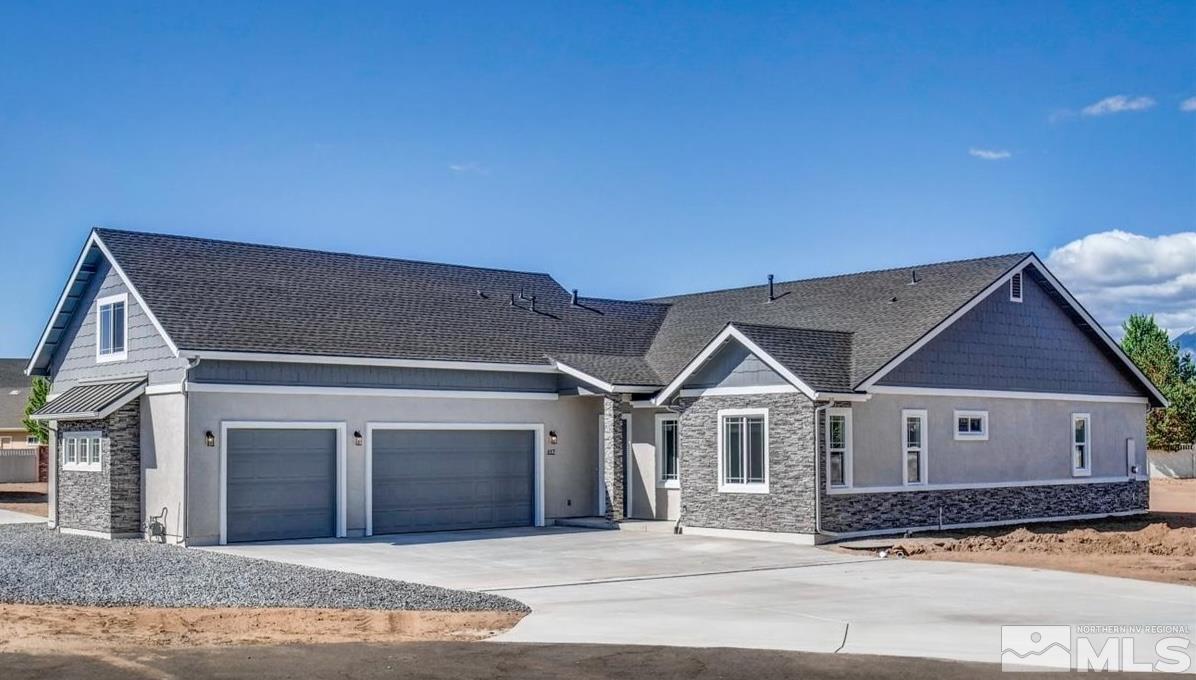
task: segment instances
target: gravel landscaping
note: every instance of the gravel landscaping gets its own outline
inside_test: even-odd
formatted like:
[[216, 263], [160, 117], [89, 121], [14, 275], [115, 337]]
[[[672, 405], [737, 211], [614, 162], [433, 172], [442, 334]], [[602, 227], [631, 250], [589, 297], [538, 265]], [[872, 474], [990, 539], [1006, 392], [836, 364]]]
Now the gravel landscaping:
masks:
[[0, 602], [23, 604], [49, 604], [111, 607], [126, 606], [180, 608], [185, 607], [281, 607], [400, 610], [473, 611], [530, 611], [525, 604], [502, 596], [449, 589], [227, 555], [135, 540], [111, 540], [60, 534], [41, 525], [0, 525]]

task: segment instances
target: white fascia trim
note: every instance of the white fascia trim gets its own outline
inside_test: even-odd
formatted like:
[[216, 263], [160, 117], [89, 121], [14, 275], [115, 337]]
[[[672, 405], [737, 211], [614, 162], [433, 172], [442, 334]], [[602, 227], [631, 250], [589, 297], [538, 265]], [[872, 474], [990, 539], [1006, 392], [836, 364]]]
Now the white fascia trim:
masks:
[[555, 360], [552, 369], [571, 376], [589, 384], [607, 393], [634, 393], [649, 394], [655, 392], [657, 388], [649, 386], [625, 385], [616, 384], [607, 382], [573, 367]]
[[872, 394], [852, 393], [816, 392], [814, 399], [815, 401], [838, 402], [867, 402], [872, 398]]
[[365, 460], [365, 536], [373, 536], [373, 498], [372, 494], [373, 450], [373, 432], [377, 430], [400, 430], [483, 431], [490, 430], [513, 431], [530, 431], [534, 433], [534, 524], [538, 527], [545, 527], [545, 450], [544, 441], [545, 425], [541, 423], [501, 423], [457, 422], [367, 422], [365, 434], [366, 455]]
[[941, 529], [962, 529], [1037, 523], [1088, 520], [1146, 514], [1149, 510], [1142, 510], [1122, 511], [1116, 512], [1017, 519], [952, 524], [906, 527], [887, 529], [847, 532], [835, 532], [823, 531], [822, 534], [837, 539], [842, 539], [892, 535], [910, 532], [937, 531]]
[[795, 387], [787, 384], [783, 385], [753, 386], [735, 387], [689, 388], [680, 390], [679, 395], [683, 397], [714, 396], [725, 395], [754, 395], [788, 393], [796, 393], [800, 391]]
[[816, 392], [730, 323], [716, 337], [709, 342], [657, 396], [654, 401], [658, 404], [662, 404], [678, 390], [684, 382], [706, 362], [722, 345], [727, 339], [732, 338], [739, 342], [797, 389], [811, 399], [815, 397]]
[[[874, 385], [897, 366], [998, 289], [1009, 282], [1015, 274], [1022, 273], [1027, 266], [1032, 264], [1063, 297], [1074, 310], [1095, 330], [1097, 334], [1148, 389], [1165, 408], [1170, 404], [1156, 387], [1138, 368], [1104, 329], [1055, 277], [1035, 254], [1030, 254], [1024, 259], [974, 297], [967, 303], [909, 347], [884, 365], [858, 386], [859, 390], [876, 391]], [[1023, 292], [1025, 284], [1023, 275]]]
[[[142, 310], [169, 347], [175, 357], [179, 356], [178, 348], [159, 321], [113, 256], [93, 228], [79, 255], [54, 309], [47, 322], [37, 345], [24, 372], [29, 376], [47, 341], [55, 320], [61, 312], [70, 291], [90, 250], [94, 246], [98, 248], [118, 275]], [[129, 313], [126, 306], [126, 318]]]
[[886, 386], [875, 386], [870, 389], [870, 394], [945, 397], [1015, 399], [1048, 400], [1086, 402], [1129, 403], [1148, 405], [1150, 400], [1145, 397], [1106, 395], [1078, 394], [988, 390]]
[[800, 545], [815, 545], [817, 537], [813, 534], [800, 533], [759, 531], [683, 526], [682, 531], [683, 535], [714, 537], [747, 540], [786, 543]]
[[1124, 483], [1132, 481], [1148, 481], [1150, 477], [1140, 475], [1133, 477], [1124, 476], [1116, 477], [1088, 477], [1041, 480], [980, 483], [954, 483], [899, 486], [840, 488], [828, 489], [828, 495], [845, 495], [959, 490], [969, 490], [1082, 484], [1095, 484]]
[[347, 423], [343, 421], [249, 421], [225, 420], [220, 422], [219, 461], [219, 545], [227, 545], [227, 449], [228, 431], [232, 429], [330, 429], [336, 431], [337, 505], [336, 538], [347, 537], [347, 466], [346, 437]]
[[551, 365], [543, 364], [526, 364], [460, 361], [357, 357], [328, 355], [313, 355], [282, 353], [188, 350], [186, 356], [208, 360], [241, 361], [365, 366], [425, 368], [453, 370], [471, 370], [501, 372], [546, 373], [557, 373], [556, 369]]
[[1015, 265], [1003, 275], [991, 283], [983, 290], [895, 357], [890, 360], [856, 387], [857, 389], [871, 391], [873, 386], [886, 375], [985, 299], [991, 294], [1008, 283], [1014, 274], [1021, 272], [1027, 264], [1031, 262], [1033, 256], [1029, 255]]
[[146, 386], [145, 391], [145, 395], [157, 395], [181, 393], [185, 392], [185, 383], [181, 382], [177, 383], [167, 383], [151, 385]]
[[252, 385], [205, 383], [198, 383], [187, 381], [183, 390], [192, 393], [261, 394], [282, 395], [355, 396], [384, 397], [455, 398], [532, 400], [557, 400], [560, 396], [554, 392], [517, 392], [386, 388], [332, 387], [272, 385]]

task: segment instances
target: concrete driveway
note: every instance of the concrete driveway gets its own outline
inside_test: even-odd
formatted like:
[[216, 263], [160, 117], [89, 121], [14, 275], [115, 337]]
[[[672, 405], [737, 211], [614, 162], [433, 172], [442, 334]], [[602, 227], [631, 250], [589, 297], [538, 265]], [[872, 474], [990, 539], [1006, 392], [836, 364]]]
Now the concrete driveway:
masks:
[[1002, 624], [1184, 624], [1196, 629], [1196, 588], [1106, 577], [1010, 567], [936, 562], [885, 560], [842, 554], [819, 548], [743, 540], [622, 531], [594, 531], [552, 528], [468, 532], [234, 545], [212, 550], [331, 569], [444, 586], [502, 593], [528, 603], [534, 612], [498, 641], [577, 642], [737, 647], [916, 656], [1000, 662]]

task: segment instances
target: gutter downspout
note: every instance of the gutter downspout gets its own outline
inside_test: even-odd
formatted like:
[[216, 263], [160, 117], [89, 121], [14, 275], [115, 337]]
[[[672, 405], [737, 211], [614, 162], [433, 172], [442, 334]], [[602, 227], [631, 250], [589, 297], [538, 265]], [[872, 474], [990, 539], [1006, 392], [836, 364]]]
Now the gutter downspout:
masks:
[[815, 543], [823, 532], [821, 526], [821, 497], [823, 488], [819, 473], [821, 467], [820, 462], [823, 460], [820, 433], [821, 414], [833, 405], [833, 402], [828, 402], [820, 406], [816, 406], [814, 410], [814, 431], [815, 471]]
[[188, 501], [189, 479], [190, 423], [191, 404], [188, 391], [188, 380], [191, 370], [198, 366], [201, 361], [200, 357], [193, 355], [188, 361], [181, 384], [181, 390], [184, 403], [183, 444], [183, 473], [182, 506], [179, 516], [180, 528], [179, 533], [183, 546], [188, 545], [188, 522], [189, 506]]

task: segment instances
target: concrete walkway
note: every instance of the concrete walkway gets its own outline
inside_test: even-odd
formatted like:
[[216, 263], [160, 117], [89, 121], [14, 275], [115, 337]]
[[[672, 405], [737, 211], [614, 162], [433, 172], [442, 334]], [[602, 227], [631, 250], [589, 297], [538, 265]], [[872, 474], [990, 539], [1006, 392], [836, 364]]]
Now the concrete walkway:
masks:
[[37, 523], [37, 522], [44, 523], [47, 521], [47, 517], [2, 509], [0, 509], [0, 524]]
[[452, 587], [497, 592], [524, 601], [534, 612], [498, 641], [718, 646], [933, 657], [973, 661], [1000, 662], [1002, 624], [1186, 624], [1196, 630], [1196, 588], [1105, 577], [997, 566], [856, 557], [813, 547], [719, 538], [553, 528], [395, 536], [353, 540], [281, 542], [227, 546], [213, 550], [332, 569]]

